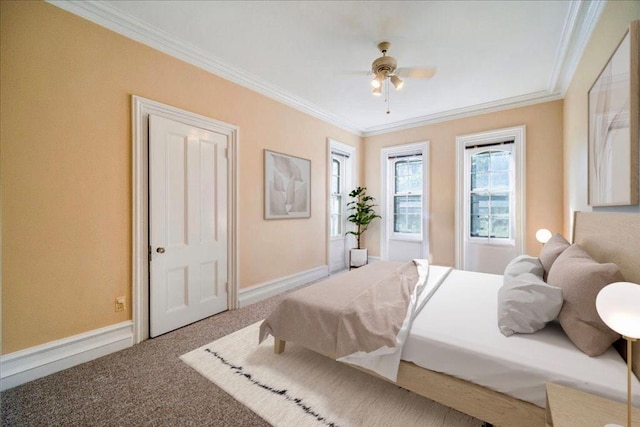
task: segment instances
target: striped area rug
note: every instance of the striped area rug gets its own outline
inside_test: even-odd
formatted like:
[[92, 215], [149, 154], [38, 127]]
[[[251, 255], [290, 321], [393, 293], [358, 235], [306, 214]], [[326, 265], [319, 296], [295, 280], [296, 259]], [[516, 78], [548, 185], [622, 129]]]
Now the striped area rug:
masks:
[[274, 426], [417, 426], [452, 427], [481, 426], [482, 422], [386, 382], [291, 343], [287, 343], [286, 351], [279, 355], [273, 353], [273, 338], [266, 339], [261, 345], [257, 345], [259, 322], [181, 356], [182, 360]]

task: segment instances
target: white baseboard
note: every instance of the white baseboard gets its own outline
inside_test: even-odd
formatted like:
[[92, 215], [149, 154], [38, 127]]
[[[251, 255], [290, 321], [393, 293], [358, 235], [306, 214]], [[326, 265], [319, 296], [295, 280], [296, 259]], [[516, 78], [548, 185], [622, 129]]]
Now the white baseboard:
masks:
[[133, 346], [133, 321], [127, 321], [30, 348], [5, 355], [0, 357], [0, 392], [25, 383], [106, 355]]
[[381, 257], [379, 256], [369, 256], [368, 259], [370, 263], [376, 262], [381, 260]]
[[319, 267], [305, 271], [281, 278], [273, 280], [239, 290], [239, 306], [243, 307], [281, 293], [298, 287], [308, 283], [329, 276], [327, 264]]

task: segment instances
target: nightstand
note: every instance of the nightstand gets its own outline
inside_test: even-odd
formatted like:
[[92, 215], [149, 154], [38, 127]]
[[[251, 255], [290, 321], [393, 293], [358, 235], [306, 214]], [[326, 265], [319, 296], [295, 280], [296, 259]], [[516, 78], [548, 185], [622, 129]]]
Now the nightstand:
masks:
[[[568, 387], [552, 383], [547, 383], [546, 424], [549, 427], [602, 427], [610, 423], [626, 426], [626, 404], [613, 401]], [[634, 407], [632, 414], [632, 427], [640, 427], [640, 409]]]

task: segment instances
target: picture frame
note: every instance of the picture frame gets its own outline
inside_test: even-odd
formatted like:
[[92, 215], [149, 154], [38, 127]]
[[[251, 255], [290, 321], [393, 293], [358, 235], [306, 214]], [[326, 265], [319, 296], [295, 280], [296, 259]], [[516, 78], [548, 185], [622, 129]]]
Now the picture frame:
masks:
[[639, 163], [640, 81], [639, 62], [640, 40], [639, 31], [640, 21], [633, 21], [628, 30], [603, 69], [588, 92], [588, 204], [595, 207], [602, 206], [614, 206], [637, 205], [639, 201]]
[[311, 214], [311, 164], [310, 160], [264, 149], [264, 218], [268, 220], [275, 219], [310, 218]]

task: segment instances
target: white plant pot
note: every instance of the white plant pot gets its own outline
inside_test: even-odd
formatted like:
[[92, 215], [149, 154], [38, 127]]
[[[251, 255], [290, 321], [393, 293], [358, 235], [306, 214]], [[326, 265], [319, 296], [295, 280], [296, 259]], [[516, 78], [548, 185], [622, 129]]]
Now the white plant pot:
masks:
[[368, 263], [368, 249], [350, 249], [350, 267], [360, 267]]

